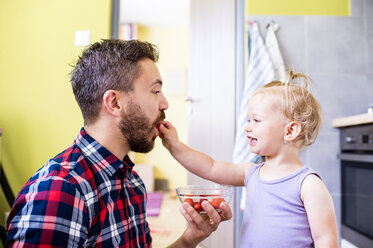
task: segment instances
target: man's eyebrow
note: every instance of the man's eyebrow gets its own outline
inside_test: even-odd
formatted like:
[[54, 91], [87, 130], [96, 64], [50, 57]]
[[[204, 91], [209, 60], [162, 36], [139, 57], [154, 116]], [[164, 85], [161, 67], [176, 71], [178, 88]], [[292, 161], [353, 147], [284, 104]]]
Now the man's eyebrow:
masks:
[[158, 79], [152, 83], [151, 86], [158, 84], [160, 84], [162, 87], [163, 83], [160, 79]]

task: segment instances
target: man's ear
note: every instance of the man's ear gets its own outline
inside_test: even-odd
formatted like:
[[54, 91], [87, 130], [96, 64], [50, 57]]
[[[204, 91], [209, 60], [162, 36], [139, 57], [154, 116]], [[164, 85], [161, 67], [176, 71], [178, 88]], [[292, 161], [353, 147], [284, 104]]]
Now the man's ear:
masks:
[[122, 107], [119, 101], [120, 95], [119, 97], [119, 92], [115, 90], [108, 90], [104, 93], [103, 98], [103, 106], [108, 113], [117, 117], [121, 116], [121, 109]]
[[300, 133], [302, 129], [301, 125], [300, 123], [295, 121], [290, 121], [286, 126], [285, 134], [284, 137], [284, 141], [288, 143], [290, 143], [296, 139]]

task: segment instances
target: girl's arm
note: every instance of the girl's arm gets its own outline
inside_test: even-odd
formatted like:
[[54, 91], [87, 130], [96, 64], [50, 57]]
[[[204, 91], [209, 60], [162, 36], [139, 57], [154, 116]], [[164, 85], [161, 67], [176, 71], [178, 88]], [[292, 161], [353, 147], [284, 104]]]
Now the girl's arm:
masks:
[[335, 211], [332, 199], [326, 187], [319, 177], [315, 175], [311, 174], [304, 179], [301, 190], [301, 195], [307, 214], [310, 225], [312, 236], [314, 242], [315, 248], [332, 248], [339, 247], [338, 239], [338, 235]]
[[245, 163], [241, 164], [235, 164], [224, 162], [215, 161], [213, 158], [205, 154], [192, 149], [180, 141], [179, 141], [176, 130], [171, 123], [164, 121], [158, 128], [163, 145], [167, 148], [175, 159], [190, 172], [203, 178], [217, 183], [238, 186], [244, 186], [246, 175], [253, 164], [249, 164]]

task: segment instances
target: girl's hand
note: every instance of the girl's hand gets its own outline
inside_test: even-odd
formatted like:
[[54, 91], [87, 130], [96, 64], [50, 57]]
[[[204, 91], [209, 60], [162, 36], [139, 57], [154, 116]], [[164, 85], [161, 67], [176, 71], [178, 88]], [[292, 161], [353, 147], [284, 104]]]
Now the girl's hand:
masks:
[[173, 146], [179, 141], [176, 129], [170, 122], [166, 121], [162, 121], [157, 127], [159, 132], [159, 136], [162, 140], [162, 144], [169, 150], [171, 150], [172, 146]]

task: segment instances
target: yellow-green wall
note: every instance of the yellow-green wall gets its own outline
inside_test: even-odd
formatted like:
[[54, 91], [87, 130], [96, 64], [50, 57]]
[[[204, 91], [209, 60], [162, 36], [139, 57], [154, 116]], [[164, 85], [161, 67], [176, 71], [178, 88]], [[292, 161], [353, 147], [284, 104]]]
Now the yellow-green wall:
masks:
[[350, 13], [350, 0], [246, 0], [246, 14], [263, 15], [325, 15], [348, 16]]
[[[138, 35], [138, 39], [148, 41], [157, 45], [160, 53], [160, 58], [158, 63], [158, 67], [164, 82], [164, 92], [169, 103], [169, 108], [166, 112], [166, 119], [172, 122], [175, 127], [177, 127], [179, 137], [183, 142], [187, 143], [187, 105], [185, 101], [187, 94], [187, 89], [182, 93], [174, 94], [168, 90], [170, 82], [168, 76], [174, 71], [185, 72], [185, 85], [187, 81], [188, 51], [189, 35], [188, 28], [175, 28], [165, 27], [149, 28], [139, 26]], [[165, 179], [169, 180], [169, 188], [173, 189], [179, 186], [187, 185], [187, 172], [180, 164], [176, 162], [169, 153], [163, 146], [159, 137], [156, 141], [154, 150], [150, 153], [146, 154], [135, 154], [135, 163], [150, 164], [155, 166], [155, 178]]]
[[[110, 37], [110, 0], [0, 0], [0, 127], [4, 128], [1, 150], [4, 168], [15, 195], [29, 177], [45, 163], [48, 159], [64, 149], [73, 142], [83, 123], [79, 109], [73, 96], [69, 80], [70, 64], [74, 62], [83, 48], [74, 46], [74, 36], [75, 30], [91, 30], [91, 42]], [[1, 191], [0, 196], [0, 224], [4, 223], [3, 212], [9, 210]]]
[[[91, 30], [91, 42], [109, 37], [110, 23], [110, 0], [105, 0], [0, 0], [0, 127], [4, 128], [1, 150], [1, 156], [6, 173], [15, 195], [27, 179], [51, 157], [71, 144], [77, 134], [82, 123], [81, 115], [72, 93], [69, 81], [70, 66], [83, 48], [74, 46], [74, 30]], [[349, 15], [350, 0], [246, 0], [247, 14], [286, 15]], [[159, 45], [160, 51], [159, 67], [162, 75], [166, 76], [168, 70], [183, 68], [187, 71], [188, 51], [179, 48], [188, 48], [188, 31], [181, 29], [140, 30], [139, 37]], [[155, 150], [147, 155], [136, 155], [136, 162], [147, 163], [156, 165], [156, 177], [169, 179], [171, 188], [186, 184], [186, 171], [174, 161], [160, 143], [158, 138]], [[170, 105], [167, 118], [178, 127], [180, 139], [186, 142], [187, 126], [186, 106], [183, 95], [168, 95], [166, 86], [165, 89]], [[0, 224], [4, 223], [3, 212], [9, 210], [0, 189]]]

